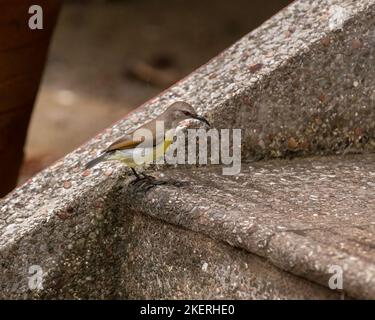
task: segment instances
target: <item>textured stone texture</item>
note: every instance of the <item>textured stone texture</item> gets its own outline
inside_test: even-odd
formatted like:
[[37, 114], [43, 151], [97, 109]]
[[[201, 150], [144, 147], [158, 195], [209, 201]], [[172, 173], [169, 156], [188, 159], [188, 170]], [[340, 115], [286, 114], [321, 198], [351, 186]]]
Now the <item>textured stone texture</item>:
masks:
[[[13, 298], [46, 297], [60, 298], [159, 297], [168, 295], [165, 288], [159, 289], [141, 282], [123, 282], [133, 276], [142, 281], [142, 260], [146, 271], [153, 275], [153, 283], [169, 283], [174, 297], [212, 297], [214, 290], [221, 297], [240, 297], [242, 290], [244, 298], [337, 297], [337, 293], [327, 291], [328, 269], [333, 263], [344, 267], [344, 294], [354, 298], [375, 298], [374, 232], [374, 155], [343, 156], [253, 163], [244, 166], [242, 175], [235, 177], [220, 177], [218, 168], [168, 170], [165, 177], [188, 181], [185, 185], [158, 187], [146, 193], [128, 184], [128, 171], [117, 164], [106, 164], [90, 172], [82, 171], [86, 161], [124, 132], [157, 115], [172, 101], [183, 99], [193, 104], [217, 128], [243, 128], [243, 156], [245, 160], [297, 155], [361, 153], [374, 150], [374, 75], [371, 71], [374, 61], [374, 33], [375, 1], [326, 0], [320, 1], [300, 0], [291, 5], [184, 80], [140, 108], [86, 144], [35, 177], [1, 201], [0, 218], [0, 296]], [[163, 259], [151, 254], [150, 245], [166, 227], [165, 238], [154, 251], [173, 256], [173, 248], [166, 239], [176, 242], [176, 234], [181, 233], [181, 242], [176, 245], [175, 254], [181, 259], [174, 270], [169, 271]], [[28, 266], [40, 264], [45, 272], [44, 290], [38, 292], [27, 290]], [[229, 280], [238, 281], [237, 285], [221, 286], [220, 279], [226, 276], [222, 269], [233, 258]], [[191, 253], [195, 246], [207, 264], [208, 278], [196, 271], [201, 261]], [[146, 256], [136, 251], [150, 252], [149, 257], [154, 259], [155, 271]], [[147, 217], [149, 215], [168, 223], [164, 225]], [[182, 272], [186, 269], [186, 278], [177, 283]], [[193, 285], [193, 273], [201, 280]]]
[[280, 160], [252, 163], [244, 166], [241, 174], [236, 177], [222, 177], [220, 168], [212, 169], [202, 168], [187, 172], [183, 170], [172, 170], [165, 172], [165, 179], [171, 181], [187, 181], [182, 187], [160, 187], [146, 193], [136, 192], [137, 197], [127, 204], [121, 204], [122, 208], [130, 207], [132, 211], [142, 212], [167, 222], [200, 233], [263, 257], [280, 268], [326, 286], [331, 275], [329, 271], [330, 267], [337, 265], [344, 269], [344, 290], [350, 297], [365, 298], [375, 298], [375, 254], [373, 244], [375, 240], [375, 200], [373, 196], [375, 171], [375, 154], [366, 155], [358, 156], [311, 158], [290, 161]]
[[309, 299], [313, 298], [326, 299], [340, 299], [340, 293], [326, 289], [320, 286], [287, 273], [276, 268], [266, 260], [242, 250], [233, 250], [231, 246], [212, 240], [201, 234], [181, 229], [148, 217], [142, 214], [135, 214], [130, 239], [138, 239], [130, 242], [127, 248], [127, 258], [121, 267], [122, 281], [118, 289], [124, 290], [126, 297], [140, 299], [152, 298], [161, 299], [260, 299]]
[[[86, 193], [79, 202], [72, 202], [70, 207], [41, 224], [37, 230], [8, 243], [1, 252], [2, 270], [2, 297], [81, 298], [183, 298], [339, 298], [341, 293], [328, 290], [329, 268], [336, 264], [344, 269], [344, 295], [355, 298], [373, 298], [375, 285], [374, 248], [375, 204], [373, 194], [375, 170], [375, 154], [335, 157], [264, 161], [244, 165], [240, 176], [223, 178], [220, 167], [176, 170], [172, 169], [164, 171], [162, 179], [170, 183], [144, 192], [142, 184], [129, 184], [129, 179], [108, 179]], [[27, 290], [27, 269], [32, 264], [38, 264], [46, 271], [45, 290], [38, 293]], [[12, 232], [8, 224], [4, 237], [9, 237]], [[311, 280], [314, 284], [291, 274]]]

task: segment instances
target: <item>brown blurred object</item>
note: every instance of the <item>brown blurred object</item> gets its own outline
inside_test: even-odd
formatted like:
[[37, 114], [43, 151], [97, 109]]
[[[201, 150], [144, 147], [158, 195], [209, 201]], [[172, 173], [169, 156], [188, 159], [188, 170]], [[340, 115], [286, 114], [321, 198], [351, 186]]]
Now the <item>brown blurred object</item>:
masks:
[[0, 136], [0, 197], [5, 195], [16, 186], [19, 171], [23, 158], [23, 149], [29, 122], [45, 62], [48, 46], [60, 7], [60, 0], [39, 0], [37, 4], [43, 9], [43, 29], [31, 30], [28, 25], [29, 20], [32, 15], [29, 11], [30, 6], [34, 5], [36, 1], [26, 0], [9, 1], [0, 0], [1, 13], [0, 18]]
[[174, 70], [170, 68], [166, 69], [156, 67], [150, 64], [143, 61], [139, 61], [130, 66], [127, 72], [127, 75], [133, 78], [146, 83], [159, 87], [163, 88], [171, 86], [174, 83], [178, 81], [181, 77], [179, 73]]

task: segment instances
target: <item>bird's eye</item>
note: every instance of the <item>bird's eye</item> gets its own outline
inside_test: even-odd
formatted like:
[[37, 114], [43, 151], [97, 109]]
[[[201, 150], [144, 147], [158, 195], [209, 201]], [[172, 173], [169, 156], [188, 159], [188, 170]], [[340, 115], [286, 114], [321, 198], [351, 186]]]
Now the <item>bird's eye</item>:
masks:
[[183, 114], [187, 116], [190, 116], [191, 115], [190, 112], [186, 111], [182, 111]]

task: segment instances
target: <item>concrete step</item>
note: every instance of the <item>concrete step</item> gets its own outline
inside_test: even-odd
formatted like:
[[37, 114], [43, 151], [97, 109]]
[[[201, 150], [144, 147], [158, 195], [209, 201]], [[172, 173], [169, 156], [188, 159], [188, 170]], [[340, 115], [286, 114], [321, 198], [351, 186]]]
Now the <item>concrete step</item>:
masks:
[[[22, 211], [6, 217], [0, 244], [1, 272], [1, 298], [175, 298], [304, 299], [375, 298], [375, 256], [374, 252], [375, 208], [374, 192], [375, 174], [375, 154], [359, 155], [302, 158], [244, 163], [240, 176], [222, 176], [220, 167], [171, 169], [155, 172], [155, 176], [168, 183], [145, 191], [148, 184], [131, 182], [135, 179], [124, 174], [109, 176], [98, 185], [93, 186], [66, 207], [58, 207], [58, 199], [50, 198], [29, 218], [21, 216]], [[31, 266], [41, 267], [43, 281], [43, 290], [30, 290]], [[330, 290], [329, 285], [333, 266], [342, 268], [343, 290]], [[26, 207], [30, 206], [14, 202], [13, 207]]]
[[[247, 253], [263, 257], [271, 264], [287, 272], [310, 280], [328, 288], [330, 279], [333, 274], [331, 268], [335, 266], [342, 268], [344, 287], [342, 293], [354, 298], [375, 298], [375, 154], [332, 157], [317, 157], [292, 160], [280, 160], [244, 164], [242, 173], [238, 177], [222, 176], [220, 168], [202, 168], [194, 170], [171, 170], [166, 172], [164, 179], [183, 182], [183, 187], [169, 186], [156, 187], [146, 194], [137, 191], [131, 199], [127, 199], [128, 189], [123, 192], [118, 210], [124, 213], [128, 211], [140, 212], [191, 231], [187, 242], [194, 242], [197, 233], [230, 245], [225, 251], [238, 251], [243, 248]], [[175, 272], [157, 273], [164, 260], [164, 245], [159, 248], [159, 240], [153, 244], [140, 240], [141, 244], [136, 244], [135, 261], [129, 268], [139, 276], [136, 281], [147, 286], [148, 269], [143, 267], [150, 254], [158, 267], [152, 272], [170, 284]], [[225, 265], [201, 265], [215, 279], [223, 278], [220, 270], [238, 270], [238, 261]], [[187, 269], [193, 263], [191, 255], [177, 247], [174, 252], [176, 261], [185, 261]], [[245, 297], [256, 296], [255, 289], [247, 285], [237, 288], [237, 298], [246, 292]], [[210, 250], [202, 260], [211, 260], [222, 254], [222, 250]], [[274, 269], [267, 264], [262, 271], [258, 270], [260, 279]], [[289, 293], [291, 297], [306, 297], [301, 288]], [[282, 289], [273, 282], [273, 289], [284, 297]], [[139, 289], [139, 297], [147, 297], [147, 289]], [[143, 251], [147, 253], [142, 259], [137, 254]], [[178, 278], [172, 287], [177, 291]], [[154, 253], [147, 249], [147, 244], [152, 246]], [[175, 240], [174, 244], [178, 246], [181, 241]], [[315, 292], [310, 298], [319, 297]], [[194, 293], [190, 291], [189, 296], [194, 298]], [[158, 232], [164, 234], [162, 227]], [[211, 292], [202, 288], [202, 292]]]

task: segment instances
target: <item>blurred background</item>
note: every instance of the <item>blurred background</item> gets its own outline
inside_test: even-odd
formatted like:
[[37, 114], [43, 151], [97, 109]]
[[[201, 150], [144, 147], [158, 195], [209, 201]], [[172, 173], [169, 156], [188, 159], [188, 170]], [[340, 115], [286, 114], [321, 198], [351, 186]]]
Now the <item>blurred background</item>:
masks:
[[50, 45], [48, 58], [32, 115], [26, 140], [25, 155], [18, 181], [19, 184], [67, 153], [71, 151], [105, 128], [126, 115], [130, 111], [196, 69], [291, 2], [287, 0], [204, 0], [115, 0], [63, 1]]

